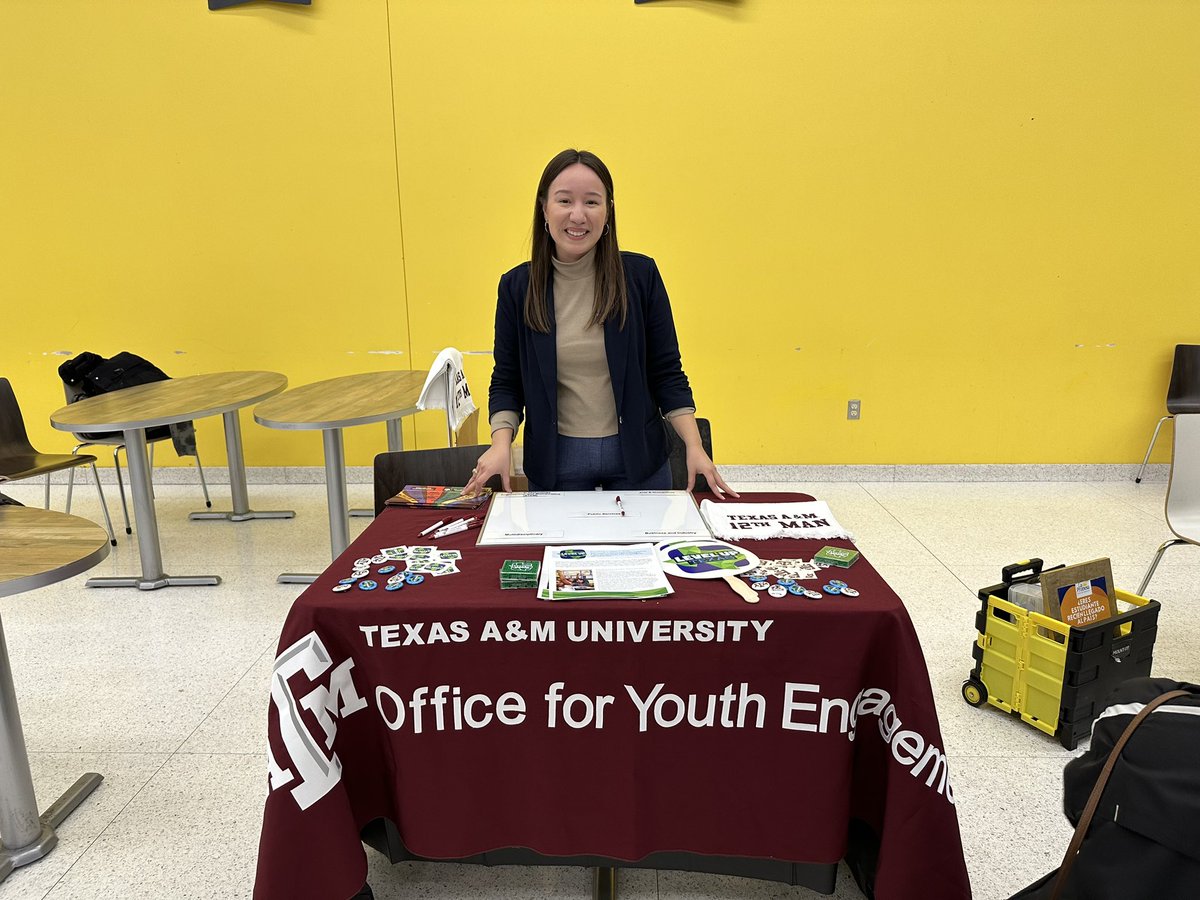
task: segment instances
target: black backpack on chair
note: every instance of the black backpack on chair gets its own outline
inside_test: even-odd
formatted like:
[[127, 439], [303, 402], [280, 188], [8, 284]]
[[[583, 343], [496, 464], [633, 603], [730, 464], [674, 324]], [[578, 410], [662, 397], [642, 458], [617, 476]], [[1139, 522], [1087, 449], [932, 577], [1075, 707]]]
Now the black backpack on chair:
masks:
[[1064, 773], [1064, 811], [1077, 830], [1061, 867], [1013, 896], [1010, 900], [1190, 900], [1200, 897], [1200, 686], [1158, 678], [1134, 678], [1117, 686], [1093, 727], [1090, 749], [1066, 765]]
[[155, 365], [137, 354], [121, 351], [109, 360], [97, 354], [86, 351], [59, 366], [59, 374], [65, 384], [78, 388], [81, 394], [88, 397], [101, 395], [112, 391], [147, 383], [168, 380], [169, 376]]
[[[122, 351], [110, 358], [86, 351], [60, 365], [58, 372], [67, 390], [68, 403], [82, 398], [98, 396], [113, 391], [148, 383], [169, 380], [170, 376], [151, 362], [134, 353]], [[196, 456], [195, 433], [191, 421], [147, 429], [147, 440], [154, 441], [171, 437], [176, 453], [181, 456]], [[90, 441], [120, 437], [120, 433], [80, 433], [80, 437]]]

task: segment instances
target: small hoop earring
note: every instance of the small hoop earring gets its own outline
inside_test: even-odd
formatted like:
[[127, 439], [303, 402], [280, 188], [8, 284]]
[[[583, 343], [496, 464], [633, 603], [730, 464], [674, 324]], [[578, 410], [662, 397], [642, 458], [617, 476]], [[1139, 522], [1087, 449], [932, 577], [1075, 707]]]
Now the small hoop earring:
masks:
[[548, 222], [544, 220], [543, 225], [544, 223], [544, 228], [547, 233], [549, 233], [549, 231]]
[[606, 235], [608, 234], [610, 230], [609, 223], [606, 223], [605, 228], [603, 234]]

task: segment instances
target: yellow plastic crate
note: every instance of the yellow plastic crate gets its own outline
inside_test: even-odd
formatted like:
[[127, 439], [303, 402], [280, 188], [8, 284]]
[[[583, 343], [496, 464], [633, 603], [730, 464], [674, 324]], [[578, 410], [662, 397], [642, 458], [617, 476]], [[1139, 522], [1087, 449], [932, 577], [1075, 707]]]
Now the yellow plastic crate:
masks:
[[[1159, 603], [1118, 589], [1115, 597], [1133, 606], [1132, 610], [1083, 628], [1075, 628], [1056, 619], [1026, 610], [990, 592], [1002, 586], [979, 592], [985, 599], [977, 623], [975, 659], [978, 663], [962, 686], [963, 698], [974, 707], [987, 703], [1015, 715], [1034, 727], [1061, 740], [1070, 750], [1087, 731], [1098, 710], [1095, 705], [1119, 680], [1148, 674]], [[1139, 651], [1130, 657], [1130, 649]]]

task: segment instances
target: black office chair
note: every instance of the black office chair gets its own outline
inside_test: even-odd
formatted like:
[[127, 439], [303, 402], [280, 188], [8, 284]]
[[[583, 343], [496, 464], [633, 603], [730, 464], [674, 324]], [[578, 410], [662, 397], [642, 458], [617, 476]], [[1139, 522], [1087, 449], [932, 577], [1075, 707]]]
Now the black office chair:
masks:
[[[375, 515], [379, 514], [384, 508], [386, 500], [394, 496], [408, 484], [423, 485], [464, 486], [470, 479], [478, 458], [489, 448], [486, 444], [421, 450], [386, 452], [376, 455], [374, 462], [374, 479]], [[501, 476], [497, 475], [488, 481], [486, 486], [495, 490], [502, 490]]]
[[[673, 490], [686, 490], [688, 477], [686, 462], [686, 446], [668, 423], [667, 428], [670, 443], [669, 458]], [[713, 455], [710, 421], [706, 419], [698, 418], [696, 420], [704, 450], [711, 459]], [[711, 490], [704, 476], [698, 475], [693, 491], [702, 492]]]
[[42, 475], [46, 475], [45, 508], [50, 509], [50, 474], [67, 468], [73, 473], [75, 466], [90, 465], [111, 544], [116, 547], [116, 541], [95, 463], [96, 457], [85, 454], [47, 454], [37, 451], [29, 441], [20, 408], [8, 378], [0, 378], [0, 482], [14, 481]]
[[1154, 431], [1143, 462], [1134, 483], [1140, 483], [1162, 425], [1168, 419], [1180, 414], [1200, 413], [1200, 345], [1176, 344], [1170, 381], [1166, 399], [1167, 414], [1159, 419]]

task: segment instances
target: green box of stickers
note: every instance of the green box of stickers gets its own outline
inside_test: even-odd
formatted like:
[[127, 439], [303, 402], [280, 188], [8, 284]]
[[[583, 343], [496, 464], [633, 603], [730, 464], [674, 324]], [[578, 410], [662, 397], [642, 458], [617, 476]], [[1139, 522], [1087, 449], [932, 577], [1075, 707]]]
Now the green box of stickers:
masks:
[[816, 553], [813, 558], [814, 562], [820, 563], [841, 568], [848, 568], [854, 564], [859, 557], [858, 551], [845, 548], [826, 546]]
[[539, 578], [540, 562], [525, 560], [506, 560], [500, 570], [500, 585], [502, 589], [536, 589]]

